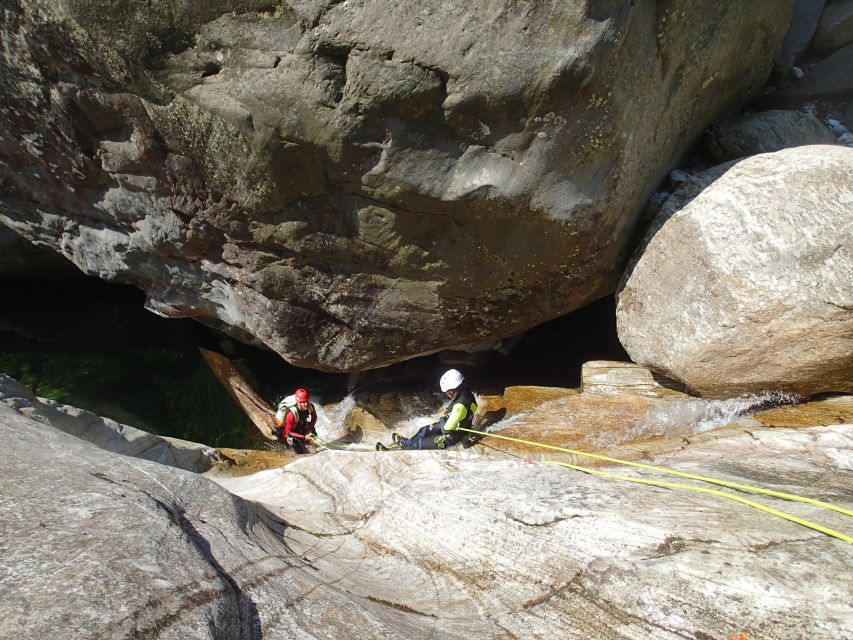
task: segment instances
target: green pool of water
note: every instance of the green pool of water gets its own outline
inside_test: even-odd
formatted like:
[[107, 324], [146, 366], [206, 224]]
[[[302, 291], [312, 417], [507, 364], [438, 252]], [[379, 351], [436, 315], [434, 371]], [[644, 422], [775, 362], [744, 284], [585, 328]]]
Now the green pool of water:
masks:
[[211, 333], [187, 321], [162, 319], [144, 310], [142, 293], [133, 289], [96, 283], [83, 283], [72, 287], [50, 286], [5, 287], [6, 299], [13, 302], [0, 309], [0, 370], [30, 388], [36, 395], [72, 405], [153, 433], [182, 438], [215, 446], [251, 447], [254, 428], [206, 365], [196, 347], [199, 336]]

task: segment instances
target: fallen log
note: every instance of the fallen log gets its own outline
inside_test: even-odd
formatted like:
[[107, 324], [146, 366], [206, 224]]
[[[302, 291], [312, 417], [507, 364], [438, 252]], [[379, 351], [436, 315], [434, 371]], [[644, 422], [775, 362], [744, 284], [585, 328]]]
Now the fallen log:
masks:
[[227, 357], [217, 352], [198, 347], [201, 354], [215, 376], [222, 384], [235, 401], [242, 409], [258, 430], [262, 436], [268, 440], [276, 440], [275, 424], [274, 420], [275, 410], [255, 392], [253, 388], [233, 365]]

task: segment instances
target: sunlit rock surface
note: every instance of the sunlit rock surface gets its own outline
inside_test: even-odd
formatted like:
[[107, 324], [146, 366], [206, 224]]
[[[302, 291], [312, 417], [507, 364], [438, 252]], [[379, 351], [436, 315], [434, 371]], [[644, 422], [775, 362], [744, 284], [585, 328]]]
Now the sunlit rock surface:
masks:
[[755, 413], [752, 417], [762, 424], [767, 425], [785, 427], [797, 427], [853, 423], [853, 396], [847, 395], [840, 395], [814, 400], [804, 404], [796, 405], [787, 405], [776, 407]]
[[[850, 545], [739, 505], [692, 493], [635, 486], [507, 457], [487, 459], [469, 452], [326, 453], [276, 470], [225, 483], [236, 493], [268, 505], [272, 512], [292, 525], [282, 534], [326, 578], [342, 589], [411, 613], [420, 623], [420, 632], [438, 637], [510, 637], [627, 638], [724, 637], [742, 631], [751, 637], [788, 638], [839, 634], [851, 621], [849, 566], [853, 551]], [[712, 447], [691, 449], [667, 457], [666, 466], [809, 494], [850, 506], [849, 446], [852, 433], [850, 426], [813, 430], [764, 432], [755, 437], [742, 433]], [[848, 530], [850, 519], [833, 512], [772, 500], [772, 506]]]
[[[508, 386], [501, 395], [479, 395], [474, 427], [493, 436], [480, 441], [473, 450], [482, 455], [521, 455], [528, 459], [548, 457], [598, 466], [603, 461], [581, 455], [585, 451], [631, 460], [642, 460], [696, 444], [710, 445], [716, 440], [732, 437], [735, 432], [749, 432], [768, 427], [810, 427], [853, 423], [853, 395], [835, 395], [795, 404], [794, 397], [774, 393], [745, 395], [721, 400], [692, 397], [683, 392], [678, 384], [631, 362], [593, 361], [583, 364], [581, 389], [533, 386]], [[410, 436], [421, 426], [435, 421], [440, 403], [426, 395], [402, 391], [397, 394], [388, 391], [348, 396], [342, 403], [321, 407], [318, 429], [320, 441], [332, 449], [359, 452], [373, 451], [376, 441], [390, 446], [393, 430]], [[288, 452], [219, 449], [231, 464], [219, 466], [215, 473], [236, 476], [281, 466], [300, 458]], [[515, 440], [531, 440], [574, 451], [570, 454], [552, 449], [545, 451]]]
[[[734, 502], [694, 492], [642, 486], [529, 461], [509, 453], [484, 456], [472, 449], [437, 452], [327, 452], [301, 458], [288, 466], [238, 478], [219, 476], [218, 482], [243, 498], [233, 496], [202, 476], [104, 450], [51, 427], [43, 416], [0, 402], [0, 430], [6, 461], [0, 468], [0, 636], [33, 639], [109, 637], [191, 638], [341, 638], [345, 637], [434, 638], [551, 637], [611, 639], [726, 638], [738, 632], [757, 638], [842, 638], [853, 621], [850, 573], [853, 545]], [[725, 432], [712, 441], [645, 458], [644, 462], [794, 493], [853, 508], [853, 424], [819, 427]], [[739, 494], [849, 535], [850, 517], [811, 505]], [[600, 363], [590, 365], [590, 378], [626, 381], [631, 372]], [[850, 411], [849, 397], [821, 400], [836, 419]], [[653, 472], [609, 469], [630, 476], [667, 479]], [[609, 383], [590, 393], [614, 393]]]
[[54, 2], [21, 1], [5, 5], [0, 15], [4, 47], [0, 70], [0, 221], [27, 238], [64, 254], [87, 273], [144, 288], [151, 308], [169, 317], [193, 317], [221, 327], [244, 341], [265, 344], [296, 365], [328, 370], [362, 370], [470, 342], [500, 340], [613, 292], [634, 237], [641, 209], [656, 185], [708, 123], [724, 117], [760, 94], [791, 18], [793, 0], [630, 2], [453, 2], [369, 0], [268, 3], [221, 0], [206, 3]]
[[[490, 425], [484, 429], [497, 437], [486, 438], [476, 449], [483, 455], [521, 454], [538, 458], [548, 457], [598, 466], [602, 461], [584, 456], [585, 451], [634, 460], [681, 449], [693, 443], [708, 443], [720, 438], [731, 437], [733, 432], [763, 425], [773, 425], [772, 419], [762, 422], [755, 419], [766, 406], [776, 406], [792, 399], [772, 394], [754, 394], [719, 400], [709, 400], [688, 396], [679, 384], [632, 363], [593, 360], [584, 364], [582, 370], [582, 385], [579, 390], [538, 387], [509, 387], [502, 396], [483, 396], [477, 422]], [[810, 403], [801, 407], [800, 425], [838, 424], [853, 421], [853, 407], [841, 408], [837, 416], [818, 411], [812, 415]], [[539, 442], [572, 451], [542, 450], [519, 440]], [[494, 414], [502, 415], [496, 423], [487, 418]]]
[[[474, 427], [510, 437], [525, 437], [531, 434], [542, 441], [562, 446], [609, 446], [663, 434], [642, 431], [645, 416], [651, 408], [689, 399], [676, 382], [657, 376], [647, 369], [632, 363], [608, 361], [590, 361], [582, 366], [581, 389], [535, 386], [508, 386], [501, 395], [478, 395], [478, 410], [474, 420]], [[433, 413], [385, 423], [379, 439], [390, 443], [390, 429], [407, 433], [432, 420]], [[490, 448], [530, 450], [526, 445], [505, 441], [489, 440]], [[375, 430], [368, 435], [377, 435]]]
[[744, 393], [779, 391], [808, 395], [825, 391], [853, 391], [853, 149], [839, 146], [808, 146], [755, 156], [738, 162], [723, 172], [713, 169], [688, 187], [701, 193], [675, 212], [665, 210], [618, 296], [617, 323], [620, 340], [634, 361], [682, 382], [703, 396], [728, 397]]
[[134, 458], [111, 453], [0, 405], [0, 430], [5, 454], [0, 473], [0, 636], [32, 639], [111, 638], [229, 639], [315, 637], [374, 637], [416, 627], [401, 625], [408, 616], [386, 606], [350, 595], [318, 577], [317, 571], [265, 525], [267, 513], [234, 497], [199, 475]]

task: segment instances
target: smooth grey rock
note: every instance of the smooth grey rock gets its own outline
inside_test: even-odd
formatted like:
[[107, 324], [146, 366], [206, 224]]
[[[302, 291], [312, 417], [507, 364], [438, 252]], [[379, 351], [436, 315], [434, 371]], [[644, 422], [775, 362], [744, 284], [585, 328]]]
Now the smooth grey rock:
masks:
[[406, 618], [415, 617], [384, 605], [347, 595], [296, 554], [279, 532], [286, 525], [263, 509], [236, 498], [200, 475], [108, 452], [29, 418], [0, 404], [0, 435], [4, 444], [4, 461], [0, 471], [0, 636], [35, 640], [92, 638], [239, 639], [349, 636], [402, 637], [418, 628]]
[[649, 239], [618, 295], [617, 326], [620, 340], [633, 361], [681, 381], [703, 396], [732, 396], [742, 393], [781, 391], [805, 395], [828, 391], [853, 391], [853, 180], [853, 151], [842, 146], [809, 146], [754, 156], [699, 177], [690, 188], [698, 192], [703, 176], [707, 186], [675, 213], [664, 204], [662, 223], [653, 224]]
[[[337, 576], [337, 587], [420, 614], [422, 633], [473, 637], [555, 637], [585, 639], [709, 637], [726, 638], [741, 631], [758, 638], [804, 638], [841, 633], [853, 619], [848, 565], [853, 557], [851, 545], [730, 501], [693, 492], [646, 487], [510, 458], [487, 458], [464, 451], [441, 452], [325, 453], [280, 469], [222, 483], [240, 496], [261, 502], [280, 517], [295, 518], [286, 537], [321, 573]], [[744, 432], [711, 446], [690, 447], [665, 459], [667, 467], [812, 496], [850, 508], [849, 444], [853, 429], [849, 426], [815, 429]], [[755, 500], [842, 531], [849, 531], [849, 519], [839, 513], [756, 496]], [[613, 466], [607, 470], [637, 478], [639, 473]], [[665, 477], [643, 472], [643, 478]]]
[[847, 45], [807, 70], [802, 80], [790, 84], [780, 91], [763, 97], [757, 104], [761, 109], [782, 108], [794, 109], [802, 107], [809, 103], [820, 102], [849, 108], [853, 94], [853, 45]]
[[[853, 558], [852, 545], [740, 504], [699, 493], [642, 486], [510, 458], [482, 457], [468, 451], [401, 453], [327, 452], [248, 477], [218, 480], [241, 499], [199, 475], [107, 452], [0, 405], [0, 431], [5, 453], [0, 476], [0, 636], [39, 640], [101, 637], [166, 638], [449, 638], [546, 637], [663, 640], [687, 637], [726, 637], [739, 631], [760, 638], [842, 637], [853, 616], [849, 567]], [[816, 498], [850, 508], [853, 425], [801, 429], [756, 429], [666, 455], [666, 466]], [[843, 532], [850, 519], [836, 512], [763, 496], [754, 500]]]
[[460, 345], [501, 340], [613, 292], [645, 203], [657, 185], [709, 122], [731, 113], [760, 93], [789, 22], [794, 0], [756, 2], [677, 0], [662, 5], [619, 1], [510, 3], [367, 0], [270, 3], [219, 0], [204, 4], [89, 0], [67, 4], [21, 0], [2, 12], [5, 51], [0, 82], [2, 110], [0, 222], [64, 254], [87, 273], [144, 288], [150, 309], [169, 317], [193, 317], [228, 330], [242, 340], [265, 344], [296, 365], [328, 370], [361, 370]]
[[853, 42], [853, 0], [833, 0], [826, 7], [822, 13], [811, 46], [817, 52], [832, 52]]
[[790, 69], [794, 63], [800, 60], [808, 48], [816, 30], [825, 4], [825, 0], [795, 0], [793, 15], [789, 29], [783, 41], [776, 65], [783, 73]]
[[7, 375], [0, 373], [0, 403], [41, 424], [46, 425], [45, 429], [55, 428], [112, 452], [156, 462], [188, 471], [205, 472], [224, 461], [216, 449], [189, 441], [152, 434], [96, 415], [87, 411], [35, 396], [31, 391]]
[[773, 110], [735, 117], [710, 128], [704, 137], [704, 147], [714, 162], [721, 163], [746, 156], [776, 151], [797, 146], [834, 143], [836, 137], [819, 118], [812, 115], [795, 111]]

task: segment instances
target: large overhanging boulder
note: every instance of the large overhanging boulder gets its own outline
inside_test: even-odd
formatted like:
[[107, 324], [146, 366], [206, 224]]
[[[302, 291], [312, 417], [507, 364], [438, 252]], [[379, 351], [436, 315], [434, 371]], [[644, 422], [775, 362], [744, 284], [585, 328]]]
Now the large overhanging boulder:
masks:
[[720, 396], [775, 390], [805, 395], [834, 391], [853, 391], [853, 157], [853, 151], [845, 146], [805, 146], [752, 157], [702, 174], [683, 187], [687, 198], [698, 193], [688, 204], [678, 191], [664, 207], [651, 237], [618, 296], [617, 323], [620, 340], [633, 360], [681, 381], [704, 396]]
[[150, 308], [170, 317], [193, 317], [224, 326], [243, 339], [266, 344], [292, 363], [334, 371], [370, 368], [448, 347], [509, 336], [613, 292], [642, 207], [657, 183], [704, 127], [759, 94], [790, 22], [793, 0], [649, 3], [557, 1], [518, 4], [387, 0], [286, 2], [272, 11], [270, 2], [149, 3], [80, 1], [47, 3], [22, 0], [2, 10], [4, 41], [0, 151], [0, 220], [31, 241], [55, 248], [88, 273], [144, 288]]

